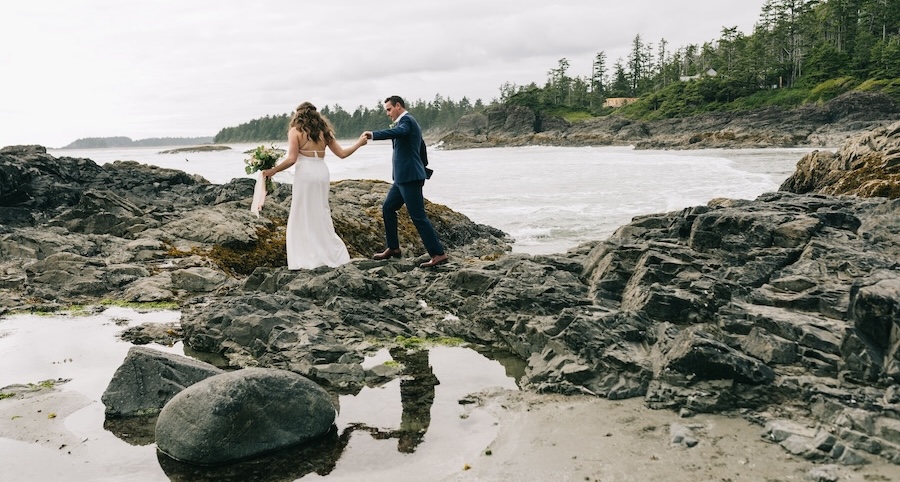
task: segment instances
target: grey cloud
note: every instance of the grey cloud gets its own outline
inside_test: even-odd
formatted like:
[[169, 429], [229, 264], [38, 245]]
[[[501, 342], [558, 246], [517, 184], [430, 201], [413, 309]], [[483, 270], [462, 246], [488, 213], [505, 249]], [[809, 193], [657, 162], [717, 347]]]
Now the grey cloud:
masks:
[[[0, 145], [31, 142], [61, 145], [87, 133], [143, 137], [145, 132], [172, 136], [203, 131], [207, 133], [261, 116], [286, 112], [303, 99], [353, 110], [359, 105], [374, 107], [386, 95], [397, 93], [411, 99], [431, 99], [438, 93], [446, 97], [492, 100], [502, 83], [544, 83], [547, 72], [563, 57], [570, 59], [571, 75], [588, 75], [594, 54], [605, 50], [609, 63], [626, 56], [633, 36], [640, 33], [647, 43], [666, 38], [672, 48], [716, 38], [723, 25], [753, 26], [765, 1], [725, 2], [718, 0], [632, 0], [628, 2], [504, 0], [461, 0], [454, 2], [343, 0], [326, 4], [292, 0], [159, 2], [123, 3], [115, 0], [47, 1], [0, 6], [0, 17], [13, 19], [0, 32], [0, 45], [16, 45], [15, 51], [0, 54], [3, 72], [40, 72], [66, 75], [67, 82], [12, 80], [13, 89], [0, 92], [0, 106], [19, 115], [0, 118]], [[44, 111], [67, 111], [79, 117], [79, 124], [47, 130]]]

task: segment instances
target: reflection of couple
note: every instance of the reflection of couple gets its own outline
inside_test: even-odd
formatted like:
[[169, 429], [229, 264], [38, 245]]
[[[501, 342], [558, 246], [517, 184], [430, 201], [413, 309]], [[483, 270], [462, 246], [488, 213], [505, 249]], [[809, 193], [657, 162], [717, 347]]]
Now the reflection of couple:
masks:
[[384, 201], [382, 209], [387, 249], [374, 255], [374, 259], [382, 260], [401, 256], [398, 232], [397, 212], [404, 204], [431, 258], [420, 267], [433, 267], [447, 262], [448, 258], [425, 212], [422, 188], [431, 171], [424, 166], [427, 161], [421, 129], [413, 117], [406, 111], [403, 99], [396, 95], [385, 99], [384, 108], [392, 123], [391, 129], [364, 132], [353, 145], [345, 149], [335, 140], [333, 128], [311, 103], [305, 102], [296, 109], [290, 123], [287, 157], [276, 167], [262, 171], [264, 176], [269, 177], [297, 163], [295, 170], [290, 214], [288, 219], [286, 239], [288, 269], [309, 269], [325, 265], [333, 267], [349, 262], [350, 258], [346, 246], [334, 231], [328, 200], [330, 182], [328, 167], [324, 162], [325, 146], [341, 159], [352, 154], [370, 139], [376, 140], [391, 139], [393, 143], [392, 172], [394, 182]]
[[431, 420], [431, 409], [435, 396], [435, 386], [440, 384], [429, 363], [429, 353], [427, 349], [413, 350], [408, 350], [402, 347], [395, 347], [390, 350], [392, 358], [403, 365], [403, 369], [401, 373], [400, 391], [402, 410], [400, 429], [395, 432], [398, 440], [398, 451], [411, 454], [423, 440]]
[[380, 440], [397, 438], [397, 451], [405, 453], [414, 453], [419, 444], [423, 442], [431, 421], [431, 410], [435, 397], [435, 387], [441, 383], [434, 374], [429, 362], [429, 351], [425, 349], [418, 349], [408, 350], [401, 346], [396, 346], [390, 349], [391, 357], [403, 367], [400, 376], [400, 395], [402, 408], [401, 423], [398, 429], [385, 430], [361, 424], [352, 425], [354, 430], [366, 430], [375, 438]]

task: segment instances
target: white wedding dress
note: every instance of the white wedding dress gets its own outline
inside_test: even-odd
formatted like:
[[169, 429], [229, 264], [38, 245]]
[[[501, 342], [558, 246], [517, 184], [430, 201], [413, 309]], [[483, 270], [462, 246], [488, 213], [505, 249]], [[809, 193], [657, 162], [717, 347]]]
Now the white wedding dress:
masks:
[[335, 267], [349, 262], [350, 258], [347, 248], [334, 229], [329, 203], [330, 172], [322, 157], [305, 156], [300, 154], [295, 164], [291, 206], [287, 225], [286, 240], [287, 262], [289, 269], [310, 269], [325, 265]]

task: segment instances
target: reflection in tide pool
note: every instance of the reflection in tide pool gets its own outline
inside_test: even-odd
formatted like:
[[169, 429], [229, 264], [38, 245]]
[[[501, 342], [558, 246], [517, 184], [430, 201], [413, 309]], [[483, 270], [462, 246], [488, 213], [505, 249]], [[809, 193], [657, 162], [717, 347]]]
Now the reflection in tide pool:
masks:
[[[332, 481], [438, 479], [457, 473], [466, 462], [475, 459], [495, 438], [497, 427], [492, 416], [472, 405], [460, 403], [468, 394], [493, 387], [517, 390], [515, 380], [523, 373], [524, 362], [508, 355], [498, 356], [464, 347], [435, 346], [426, 351], [382, 350], [365, 360], [365, 368], [394, 360], [400, 367], [400, 376], [384, 385], [364, 388], [357, 394], [338, 397], [340, 412], [333, 431], [316, 442], [222, 468], [197, 467], [174, 461], [154, 450], [153, 420], [138, 425], [106, 420], [100, 397], [132, 345], [117, 338], [124, 329], [144, 323], [178, 321], [178, 311], [139, 311], [122, 308], [109, 308], [90, 315], [14, 315], [0, 319], [0, 387], [60, 379], [66, 380], [48, 400], [76, 397], [83, 403], [70, 415], [47, 422], [80, 443], [62, 452], [55, 440], [35, 441], [30, 433], [17, 436], [14, 421], [0, 419], [0, 450], [4, 455], [3, 472], [15, 475], [12, 480], [122, 480], [161, 481], [252, 480], [256, 481], [321, 480]], [[151, 348], [184, 355], [184, 347], [179, 343], [169, 347], [152, 344]], [[10, 398], [0, 404], [20, 403]]]

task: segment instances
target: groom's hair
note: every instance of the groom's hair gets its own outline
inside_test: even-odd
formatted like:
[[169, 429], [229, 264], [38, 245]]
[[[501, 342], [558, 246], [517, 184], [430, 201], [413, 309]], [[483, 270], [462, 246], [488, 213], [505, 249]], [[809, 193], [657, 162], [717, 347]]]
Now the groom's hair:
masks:
[[389, 103], [392, 105], [398, 105], [398, 104], [405, 109], [405, 104], [403, 100], [400, 96], [391, 96], [385, 99], [384, 103]]

